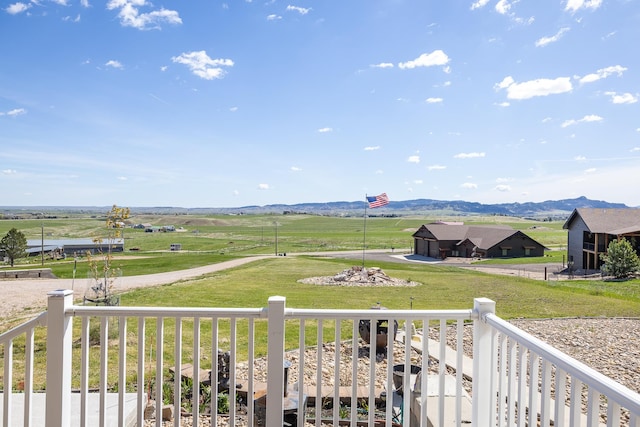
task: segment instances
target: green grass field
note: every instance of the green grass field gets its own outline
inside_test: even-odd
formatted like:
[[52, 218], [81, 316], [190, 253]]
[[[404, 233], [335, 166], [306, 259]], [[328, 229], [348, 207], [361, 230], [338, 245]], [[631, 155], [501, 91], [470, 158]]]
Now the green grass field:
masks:
[[[145, 233], [142, 229], [127, 228], [123, 230], [125, 249], [117, 261], [125, 275], [142, 274], [145, 270], [157, 272], [216, 262], [228, 257], [264, 254], [351, 250], [361, 250], [365, 244], [368, 249], [394, 249], [400, 252], [411, 252], [413, 244], [412, 234], [423, 224], [438, 219], [461, 219], [456, 218], [401, 217], [397, 218], [368, 218], [365, 223], [364, 218], [347, 218], [306, 215], [229, 215], [199, 216], [183, 215], [137, 216], [130, 218], [131, 224], [144, 223], [157, 226], [172, 225], [181, 231], [171, 232]], [[33, 240], [52, 239], [106, 237], [105, 221], [98, 218], [63, 218], [40, 220], [0, 220], [0, 236], [4, 236], [9, 229], [14, 227]], [[467, 224], [504, 224], [523, 231], [537, 241], [551, 249], [562, 249], [566, 244], [566, 235], [561, 222], [544, 222], [505, 217], [464, 217]], [[45, 267], [52, 268], [58, 277], [71, 277], [74, 264], [69, 260], [52, 262], [44, 259]], [[41, 267], [44, 261], [38, 256], [18, 261], [20, 268]], [[183, 251], [176, 253], [167, 253], [171, 243], [181, 243]], [[78, 266], [77, 277], [83, 277], [82, 267]], [[560, 252], [550, 251], [552, 255], [561, 258]]]
[[[297, 281], [305, 277], [333, 275], [360, 262], [354, 260], [307, 255], [267, 258], [239, 267], [159, 287], [138, 289], [121, 295], [121, 305], [132, 306], [197, 307], [265, 307], [269, 297], [275, 295], [286, 296], [288, 308], [366, 309], [377, 304], [393, 309], [465, 309], [472, 308], [474, 298], [487, 297], [496, 301], [497, 314], [504, 318], [531, 318], [604, 316], [640, 317], [640, 280], [609, 282], [593, 280], [556, 281], [544, 282], [521, 277], [490, 275], [449, 266], [366, 261], [366, 265], [381, 267], [388, 276], [422, 283], [415, 287], [368, 288], [306, 285]], [[183, 269], [222, 261], [241, 256], [275, 253], [275, 223], [278, 228], [278, 252], [298, 253], [337, 250], [362, 250], [364, 223], [362, 218], [336, 218], [296, 215], [292, 216], [260, 216], [162, 217], [134, 218], [134, 222], [181, 226], [187, 231], [168, 233], [146, 233], [141, 230], [125, 229], [126, 246], [139, 248], [136, 252], [127, 251], [113, 261], [122, 270], [125, 276]], [[411, 250], [411, 234], [430, 218], [369, 218], [366, 224], [366, 244], [368, 249], [391, 249], [406, 252]], [[102, 222], [94, 219], [63, 219], [43, 221], [0, 221], [0, 236], [14, 226], [32, 239], [39, 238], [44, 228], [46, 238], [90, 237], [104, 232]], [[522, 230], [547, 247], [561, 248], [567, 242], [561, 223], [542, 223], [502, 217], [490, 218], [469, 218], [480, 223], [505, 223]], [[70, 259], [44, 263], [60, 277], [71, 277], [74, 262]], [[262, 356], [266, 348], [266, 323], [256, 322], [256, 353]], [[525, 262], [560, 262], [565, 252], [557, 249], [540, 258], [527, 258]], [[166, 325], [167, 363], [171, 363], [172, 321], [168, 320]], [[185, 319], [183, 344], [187, 349], [191, 344], [188, 332], [192, 326], [192, 320]], [[155, 319], [149, 319], [146, 338], [152, 347]], [[289, 331], [285, 338], [288, 348], [297, 346], [296, 335]], [[526, 259], [485, 260], [485, 262], [523, 263]], [[170, 243], [182, 243], [182, 252], [168, 252]], [[40, 267], [40, 259], [31, 259], [20, 267]], [[77, 278], [86, 276], [82, 258], [78, 264]], [[228, 332], [228, 322], [221, 322], [221, 337]], [[211, 325], [205, 322], [202, 327], [203, 336], [208, 335]], [[43, 340], [44, 330], [38, 329], [35, 340]], [[238, 343], [240, 360], [245, 342], [241, 339]], [[45, 352], [37, 352], [36, 361], [45, 358]], [[128, 337], [134, 349], [137, 337]], [[3, 325], [4, 331], [13, 325], [10, 321]], [[35, 373], [39, 383], [43, 377], [41, 373]], [[343, 337], [347, 338], [351, 332], [345, 329]], [[110, 359], [118, 357], [110, 350]], [[325, 336], [331, 337], [330, 327]], [[115, 373], [110, 373], [110, 384]], [[15, 348], [21, 349], [19, 340]]]

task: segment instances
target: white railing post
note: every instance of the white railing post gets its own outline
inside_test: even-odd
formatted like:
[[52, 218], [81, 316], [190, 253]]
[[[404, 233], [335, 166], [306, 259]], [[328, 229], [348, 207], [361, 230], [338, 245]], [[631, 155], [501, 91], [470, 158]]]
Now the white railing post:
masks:
[[486, 298], [476, 298], [474, 303], [473, 356], [472, 409], [472, 425], [475, 427], [489, 427], [491, 424], [492, 404], [494, 404], [494, 396], [492, 396], [492, 382], [494, 375], [492, 371], [492, 354], [493, 350], [492, 341], [492, 328], [487, 325], [484, 318], [486, 314], [495, 313], [495, 302]]
[[284, 339], [285, 317], [285, 306], [286, 298], [279, 296], [271, 296], [268, 301], [268, 339], [267, 362], [267, 388], [266, 411], [266, 426], [282, 426], [284, 419], [283, 409], [284, 389]]
[[66, 316], [66, 308], [73, 306], [73, 290], [56, 290], [48, 293], [47, 353], [46, 378], [46, 427], [66, 427], [70, 425], [70, 410], [72, 366], [72, 319]]

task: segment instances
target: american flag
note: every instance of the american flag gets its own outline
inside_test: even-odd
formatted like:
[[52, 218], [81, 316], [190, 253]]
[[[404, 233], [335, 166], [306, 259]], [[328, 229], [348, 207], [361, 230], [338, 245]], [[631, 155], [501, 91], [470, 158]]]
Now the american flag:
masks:
[[382, 194], [375, 196], [367, 196], [366, 198], [369, 204], [369, 208], [375, 208], [383, 206], [388, 204], [390, 202], [386, 193], [382, 193]]

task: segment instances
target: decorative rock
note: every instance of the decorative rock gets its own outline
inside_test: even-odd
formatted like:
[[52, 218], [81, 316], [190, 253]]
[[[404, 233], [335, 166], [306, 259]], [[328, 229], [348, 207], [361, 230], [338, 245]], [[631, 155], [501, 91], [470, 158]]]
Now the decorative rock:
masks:
[[146, 420], [151, 419], [155, 419], [155, 402], [153, 401], [149, 401], [146, 406], [144, 412], [144, 419]]
[[162, 420], [165, 421], [169, 421], [173, 420], [174, 414], [174, 406], [172, 405], [164, 405], [162, 409]]
[[311, 277], [299, 280], [300, 283], [308, 284], [321, 285], [348, 286], [363, 286], [361, 287], [372, 286], [380, 287], [387, 286], [410, 287], [419, 285], [421, 283], [388, 277], [379, 267], [371, 267], [365, 270], [360, 266], [354, 266], [332, 276]]

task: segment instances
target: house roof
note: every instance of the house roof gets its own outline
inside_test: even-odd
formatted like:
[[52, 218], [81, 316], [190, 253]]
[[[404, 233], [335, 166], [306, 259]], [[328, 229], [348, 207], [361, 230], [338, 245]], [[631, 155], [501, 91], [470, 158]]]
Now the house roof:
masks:
[[563, 226], [563, 229], [569, 229], [573, 221], [580, 217], [591, 233], [604, 233], [616, 235], [626, 234], [640, 231], [640, 209], [634, 208], [605, 209], [601, 208], [578, 208], [573, 211]]
[[[66, 246], [79, 246], [88, 247], [95, 246], [96, 244], [93, 239], [87, 238], [79, 238], [75, 239], [27, 239], [27, 247], [36, 247], [40, 248], [42, 245], [49, 246], [63, 247]], [[109, 239], [101, 239], [101, 244], [104, 245], [112, 244], [113, 245], [124, 245], [124, 238], [114, 238], [110, 243]]]
[[458, 225], [436, 224], [425, 224], [412, 236], [417, 237], [424, 237], [425, 232], [431, 234], [437, 241], [455, 241], [459, 244], [467, 240], [477, 247], [478, 249], [487, 250], [497, 245], [506, 239], [516, 234], [525, 234], [508, 226], [480, 226]]

